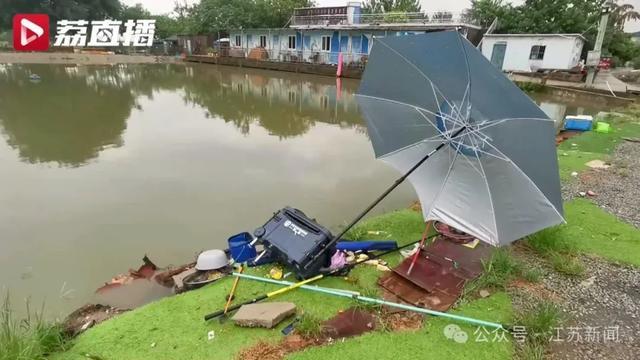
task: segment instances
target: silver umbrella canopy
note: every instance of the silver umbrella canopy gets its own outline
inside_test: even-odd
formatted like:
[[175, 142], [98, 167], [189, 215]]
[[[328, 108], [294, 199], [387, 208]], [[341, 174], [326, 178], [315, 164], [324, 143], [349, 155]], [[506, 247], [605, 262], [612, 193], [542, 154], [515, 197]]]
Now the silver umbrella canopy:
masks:
[[459, 32], [449, 31], [375, 39], [356, 99], [367, 122], [368, 130], [376, 156], [404, 173], [444, 142], [448, 145], [442, 147], [408, 177], [421, 200], [424, 219], [441, 221], [495, 246], [504, 245], [540, 230], [564, 222], [555, 142], [555, 125], [536, 104], [487, 60]]

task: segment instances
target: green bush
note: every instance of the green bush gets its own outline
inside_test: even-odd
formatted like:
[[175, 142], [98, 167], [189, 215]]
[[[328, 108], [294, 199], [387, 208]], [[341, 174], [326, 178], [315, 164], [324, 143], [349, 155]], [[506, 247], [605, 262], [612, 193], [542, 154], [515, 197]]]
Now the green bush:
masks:
[[27, 302], [27, 313], [26, 318], [20, 320], [16, 319], [12, 310], [8, 294], [7, 294], [0, 310], [0, 360], [36, 360], [45, 359], [52, 353], [65, 350], [66, 340], [60, 325], [49, 323], [44, 320], [41, 312], [31, 313]]

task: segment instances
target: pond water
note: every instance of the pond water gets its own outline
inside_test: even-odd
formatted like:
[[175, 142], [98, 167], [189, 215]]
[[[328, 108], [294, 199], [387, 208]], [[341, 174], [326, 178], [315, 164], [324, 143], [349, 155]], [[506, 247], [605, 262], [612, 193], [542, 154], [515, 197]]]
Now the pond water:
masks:
[[[0, 239], [0, 286], [11, 293], [14, 301], [29, 297], [34, 304], [45, 302], [49, 315], [60, 316], [91, 299], [96, 288], [116, 274], [138, 266], [145, 253], [159, 265], [182, 264], [204, 249], [225, 247], [229, 235], [253, 230], [286, 204], [297, 207], [334, 230], [350, 220], [399, 175], [375, 159], [353, 95], [359, 82], [325, 77], [206, 65], [158, 65], [98, 66], [0, 65]], [[551, 117], [562, 119], [565, 113], [596, 113], [610, 105], [573, 97], [561, 102], [556, 95], [533, 95]], [[376, 209], [377, 213], [408, 206], [415, 197], [411, 186], [404, 184]], [[40, 81], [30, 81], [29, 74], [39, 74]]]

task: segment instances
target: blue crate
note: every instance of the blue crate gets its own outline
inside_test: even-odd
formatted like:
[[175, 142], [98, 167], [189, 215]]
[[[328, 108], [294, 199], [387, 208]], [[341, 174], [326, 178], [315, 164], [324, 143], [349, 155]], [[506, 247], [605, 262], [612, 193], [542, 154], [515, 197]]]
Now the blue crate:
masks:
[[564, 127], [565, 130], [586, 131], [591, 131], [593, 124], [593, 117], [588, 115], [578, 115], [574, 116], [565, 116]]

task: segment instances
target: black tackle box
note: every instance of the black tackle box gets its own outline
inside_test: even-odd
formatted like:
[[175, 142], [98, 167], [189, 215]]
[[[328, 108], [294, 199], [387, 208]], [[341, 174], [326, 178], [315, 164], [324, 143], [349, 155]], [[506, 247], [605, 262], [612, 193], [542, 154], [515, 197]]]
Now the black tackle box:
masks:
[[286, 207], [273, 214], [275, 215], [261, 227], [255, 230], [254, 235], [259, 238], [270, 258], [283, 264], [290, 266], [299, 279], [305, 279], [328, 271], [331, 257], [335, 251], [335, 244], [317, 259], [311, 263], [313, 257], [327, 247], [333, 236], [328, 229], [318, 224], [315, 220], [308, 217], [300, 210], [290, 207]]

